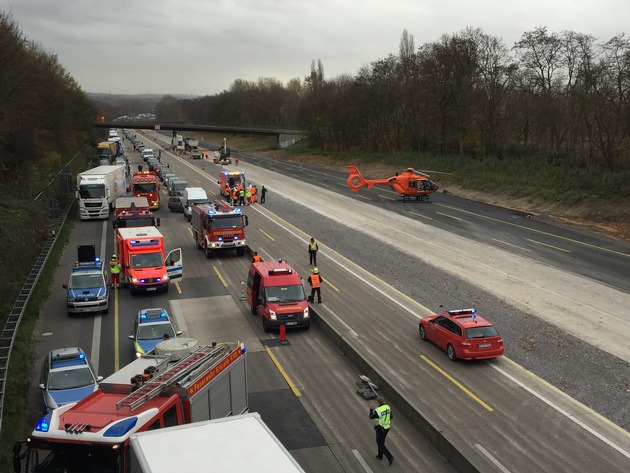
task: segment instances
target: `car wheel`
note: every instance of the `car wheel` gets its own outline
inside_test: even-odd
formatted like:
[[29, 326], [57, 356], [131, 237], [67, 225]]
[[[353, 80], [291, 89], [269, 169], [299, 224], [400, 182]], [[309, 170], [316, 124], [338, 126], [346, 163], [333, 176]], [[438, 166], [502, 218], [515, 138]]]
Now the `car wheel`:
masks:
[[170, 283], [166, 285], [163, 291], [165, 294], [169, 292], [169, 285]]
[[427, 340], [426, 336], [426, 332], [424, 327], [423, 325], [419, 325], [419, 335], [421, 339], [426, 341]]
[[212, 251], [208, 246], [206, 241], [205, 248], [205, 252], [207, 260], [212, 258]]
[[448, 344], [447, 347], [447, 355], [450, 361], [457, 361], [457, 357], [453, 346], [450, 344]]
[[237, 248], [236, 251], [237, 255], [240, 256], [244, 256], [245, 254], [245, 248], [243, 247], [241, 248]]
[[265, 333], [269, 333], [270, 331], [269, 324], [268, 326], [267, 320], [264, 316], [262, 319], [263, 330]]

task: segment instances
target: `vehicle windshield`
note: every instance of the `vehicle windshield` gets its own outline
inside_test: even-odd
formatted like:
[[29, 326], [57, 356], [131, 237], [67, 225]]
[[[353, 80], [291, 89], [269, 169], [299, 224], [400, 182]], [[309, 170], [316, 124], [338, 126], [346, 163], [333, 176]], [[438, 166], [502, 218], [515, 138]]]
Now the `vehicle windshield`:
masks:
[[27, 471], [36, 471], [42, 473], [81, 473], [88, 471], [95, 473], [119, 473], [120, 455], [124, 448], [113, 449], [111, 445], [87, 445], [75, 443], [48, 443], [38, 439], [32, 439], [31, 452]]
[[136, 336], [137, 340], [154, 340], [163, 338], [164, 334], [168, 334], [170, 338], [175, 338], [176, 335], [172, 326], [170, 323], [163, 323], [161, 324], [143, 324], [139, 325], [138, 330]]
[[131, 254], [131, 268], [149, 268], [153, 267], [164, 266], [163, 255], [159, 252], [155, 252], [151, 253]]
[[49, 376], [48, 385], [48, 390], [63, 390], [77, 388], [87, 386], [95, 383], [93, 375], [87, 366], [83, 366], [75, 369], [69, 369], [58, 371], [51, 371]]
[[117, 222], [118, 227], [137, 227], [154, 226], [154, 221], [153, 217], [137, 217], [133, 218], [122, 218], [118, 219], [118, 224]]
[[133, 186], [133, 192], [136, 193], [156, 192], [157, 188], [157, 184], [153, 182], [154, 183], [134, 183]]
[[78, 274], [74, 273], [71, 277], [69, 282], [68, 289], [83, 289], [96, 288], [105, 286], [104, 279], [103, 275], [99, 273], [95, 274]]
[[268, 302], [298, 302], [306, 299], [303, 286], [299, 285], [265, 287], [265, 297]]
[[211, 219], [210, 228], [215, 229], [227, 229], [238, 228], [243, 226], [243, 222], [241, 216], [232, 215], [234, 216], [220, 217], [216, 217]]
[[498, 336], [498, 332], [496, 330], [493, 326], [483, 326], [481, 327], [477, 327], [467, 328], [465, 331], [467, 339], [471, 339], [493, 337]]
[[84, 199], [93, 198], [105, 198], [105, 188], [103, 184], [83, 184], [79, 186], [80, 198]]

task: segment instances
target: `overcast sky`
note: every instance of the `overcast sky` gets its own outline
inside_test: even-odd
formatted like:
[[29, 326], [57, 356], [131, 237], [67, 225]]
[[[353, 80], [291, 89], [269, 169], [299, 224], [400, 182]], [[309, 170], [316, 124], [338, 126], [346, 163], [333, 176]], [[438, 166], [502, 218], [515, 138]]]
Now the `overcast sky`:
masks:
[[509, 48], [526, 32], [542, 26], [555, 33], [565, 30], [592, 35], [603, 43], [628, 28], [630, 13], [630, 0], [280, 0], [0, 0], [0, 10], [11, 13], [25, 36], [37, 43], [46, 51], [57, 55], [60, 63], [85, 91], [124, 94], [140, 93], [213, 95], [229, 88], [236, 79], [255, 81], [263, 77], [275, 78], [285, 84], [292, 78], [303, 78], [309, 75], [312, 60], [321, 59], [326, 79], [355, 73], [364, 65], [392, 54], [397, 55], [402, 32], [406, 29], [413, 37], [416, 47], [439, 40], [440, 35], [457, 33], [470, 26], [502, 39]]

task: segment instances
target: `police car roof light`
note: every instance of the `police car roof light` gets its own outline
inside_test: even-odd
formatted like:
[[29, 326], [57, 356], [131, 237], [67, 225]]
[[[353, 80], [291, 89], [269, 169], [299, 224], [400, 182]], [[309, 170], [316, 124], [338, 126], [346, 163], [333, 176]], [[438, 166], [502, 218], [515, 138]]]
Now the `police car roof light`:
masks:
[[446, 312], [451, 315], [459, 315], [470, 314], [474, 314], [477, 312], [476, 308], [468, 308], [470, 309], [466, 309], [450, 310]]

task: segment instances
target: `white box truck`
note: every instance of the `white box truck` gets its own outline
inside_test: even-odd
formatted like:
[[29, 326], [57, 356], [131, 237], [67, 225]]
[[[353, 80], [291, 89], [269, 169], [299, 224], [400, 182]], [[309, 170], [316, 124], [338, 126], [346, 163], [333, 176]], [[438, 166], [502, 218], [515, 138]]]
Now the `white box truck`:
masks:
[[122, 197], [126, 191], [125, 165], [117, 165], [115, 166], [99, 166], [81, 173], [77, 175], [77, 187], [76, 196], [79, 201], [80, 220], [101, 219], [106, 219], [109, 215], [110, 209], [112, 209], [117, 198]]
[[131, 435], [130, 473], [165, 473], [203, 471], [241, 473], [304, 473], [304, 471], [263, 421], [257, 412], [149, 431]]
[[199, 187], [189, 187], [184, 189], [183, 194], [182, 203], [183, 201], [183, 211], [185, 216], [190, 223], [191, 220], [192, 212], [191, 208], [193, 204], [199, 204], [208, 203], [208, 197], [206, 192], [203, 188]]

